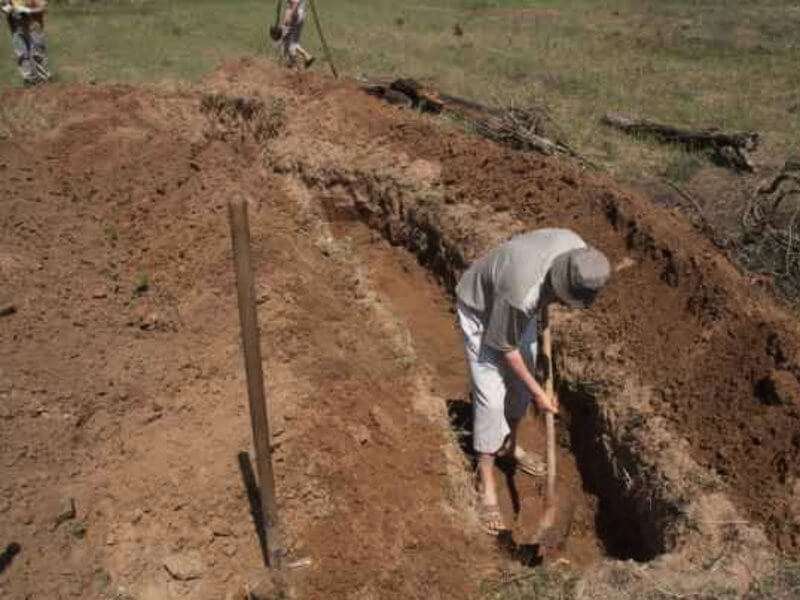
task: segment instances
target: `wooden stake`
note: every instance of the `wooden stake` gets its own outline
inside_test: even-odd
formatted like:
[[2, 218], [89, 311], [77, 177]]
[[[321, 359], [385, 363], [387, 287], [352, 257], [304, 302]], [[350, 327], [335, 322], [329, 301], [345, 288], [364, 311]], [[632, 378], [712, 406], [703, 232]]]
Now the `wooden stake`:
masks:
[[241, 332], [246, 373], [249, 404], [261, 500], [261, 508], [264, 524], [269, 566], [275, 569], [281, 568], [282, 548], [282, 538], [279, 525], [274, 478], [269, 441], [270, 437], [265, 395], [253, 278], [247, 203], [242, 197], [229, 200], [229, 217], [236, 275]]
[[334, 77], [338, 79], [338, 74], [332, 59], [327, 43], [323, 34], [315, 3], [314, 0], [309, 0], [317, 30], [328, 62], [332, 71]]
[[[555, 488], [556, 478], [556, 458], [554, 413], [547, 411], [545, 415], [547, 476], [546, 483], [546, 501], [548, 506], [554, 506], [556, 501], [556, 492]], [[552, 336], [550, 324], [550, 310], [548, 306], [544, 311], [542, 339], [544, 360], [546, 361], [547, 377], [545, 383], [545, 391], [549, 398], [554, 398], [554, 377], [552, 361]]]

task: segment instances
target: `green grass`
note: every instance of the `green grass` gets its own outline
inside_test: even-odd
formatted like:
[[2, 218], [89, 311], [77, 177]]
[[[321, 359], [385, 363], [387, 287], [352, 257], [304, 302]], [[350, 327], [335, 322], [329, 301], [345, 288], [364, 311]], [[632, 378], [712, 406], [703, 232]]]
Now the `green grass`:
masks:
[[[341, 71], [351, 74], [401, 74], [434, 81], [448, 92], [487, 102], [506, 102], [510, 98], [535, 98], [548, 104], [573, 144], [591, 157], [618, 167], [623, 174], [640, 166], [638, 151], [609, 153], [608, 136], [597, 120], [608, 109], [687, 125], [760, 130], [775, 155], [783, 155], [800, 145], [800, 118], [788, 110], [800, 103], [800, 9], [793, 0], [765, 0], [755, 3], [738, 0], [618, 0], [602, 3], [586, 0], [572, 2], [491, 0], [388, 1], [320, 0], [318, 4], [332, 51]], [[127, 82], [132, 83], [170, 79], [196, 81], [227, 57], [275, 53], [266, 38], [266, 29], [274, 17], [274, 4], [251, 0], [169, 0], [53, 0], [46, 24], [54, 70], [61, 81]], [[10, 56], [0, 64], [0, 85], [19, 85]], [[314, 52], [321, 50], [310, 20], [303, 39]], [[456, 23], [464, 30], [460, 37], [453, 34]]]
[[[571, 146], [624, 179], [669, 175], [690, 182], [698, 165], [709, 161], [651, 141], [631, 139], [599, 125], [600, 115], [609, 110], [690, 126], [762, 131], [767, 160], [776, 164], [800, 146], [800, 107], [800, 77], [800, 8], [794, 0], [626, 0], [557, 2], [553, 0], [423, 0], [389, 1], [316, 0], [338, 70], [350, 75], [403, 75], [431, 81], [445, 91], [488, 103], [545, 104]], [[245, 55], [276, 56], [265, 32], [275, 16], [274, 4], [260, 0], [52, 0], [46, 26], [53, 68], [60, 81], [140, 83], [168, 80], [197, 81], [227, 58]], [[9, 53], [0, 63], [0, 85], [20, 85]], [[322, 51], [310, 17], [302, 41], [315, 54]], [[464, 35], [453, 32], [457, 24]]]
[[[264, 51], [263, 42], [257, 22], [252, 16], [264, 14], [265, 3], [245, 0], [218, 2], [195, 0], [157, 2], [153, 0], [81, 0], [63, 1], [53, 0], [46, 18], [46, 33], [53, 70], [60, 81], [107, 82], [139, 83], [167, 79], [197, 80], [215, 67], [225, 57]], [[18, 85], [18, 77], [10, 58], [0, 63], [0, 84]]]

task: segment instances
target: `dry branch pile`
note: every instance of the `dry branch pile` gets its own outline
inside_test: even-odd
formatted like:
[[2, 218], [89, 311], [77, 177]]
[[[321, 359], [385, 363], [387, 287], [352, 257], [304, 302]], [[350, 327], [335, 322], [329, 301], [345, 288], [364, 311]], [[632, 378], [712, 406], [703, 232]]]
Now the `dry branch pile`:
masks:
[[760, 134], [756, 132], [725, 132], [712, 128], [697, 130], [686, 129], [645, 119], [634, 119], [620, 114], [608, 113], [601, 120], [605, 124], [630, 134], [652, 136], [662, 141], [683, 146], [690, 150], [712, 150], [720, 162], [736, 170], [753, 172], [755, 168], [748, 154], [756, 150], [760, 142]]
[[268, 103], [258, 97], [229, 96], [222, 94], [207, 94], [202, 97], [200, 110], [208, 119], [206, 134], [210, 139], [228, 139], [232, 134], [237, 135], [243, 140], [249, 135], [258, 142], [263, 142], [277, 136], [283, 126], [285, 119], [285, 107], [282, 100], [272, 98]]
[[[481, 135], [496, 142], [518, 150], [535, 151], [549, 156], [558, 155], [577, 157], [577, 153], [566, 144], [558, 140], [553, 140], [546, 136], [547, 129], [552, 127], [552, 121], [546, 111], [540, 107], [494, 109], [482, 106], [480, 111], [470, 110], [455, 110], [446, 105], [449, 111], [455, 113]], [[452, 106], [458, 106], [455, 102]]]
[[774, 275], [791, 295], [800, 290], [800, 159], [789, 159], [780, 173], [760, 185], [743, 211], [742, 218], [744, 253], [751, 268]]
[[573, 157], [588, 165], [577, 153], [560, 139], [564, 135], [558, 132], [558, 138], [554, 140], [548, 137], [548, 131], [558, 131], [545, 109], [536, 106], [521, 108], [511, 106], [502, 108], [494, 108], [453, 96], [439, 93], [424, 86], [412, 79], [397, 79], [393, 80], [385, 79], [371, 79], [363, 84], [363, 88], [366, 92], [381, 98], [390, 103], [433, 113], [443, 112], [463, 122], [480, 135], [495, 142], [518, 150], [538, 152], [550, 156], [557, 155]]

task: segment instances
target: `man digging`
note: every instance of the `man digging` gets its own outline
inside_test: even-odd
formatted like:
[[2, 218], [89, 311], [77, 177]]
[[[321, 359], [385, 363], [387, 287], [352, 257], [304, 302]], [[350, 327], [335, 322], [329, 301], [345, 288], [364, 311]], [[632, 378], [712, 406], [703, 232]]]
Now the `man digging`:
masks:
[[541, 229], [519, 235], [496, 247], [474, 262], [461, 278], [456, 289], [458, 318], [462, 331], [472, 386], [473, 422], [473, 445], [478, 457], [478, 466], [481, 524], [488, 533], [496, 535], [507, 528], [500, 513], [493, 467], [496, 459], [513, 461], [518, 469], [531, 476], [542, 476], [547, 468], [540, 456], [524, 450], [516, 444], [516, 429], [532, 398], [539, 410], [558, 413], [558, 403], [556, 397], [549, 397], [534, 377], [539, 319], [549, 303], [559, 303], [569, 307], [586, 308], [592, 304], [598, 292], [608, 281], [610, 274], [609, 262], [601, 252], [589, 246], [575, 233], [566, 229]]
[[306, 69], [310, 67], [316, 59], [299, 44], [305, 18], [305, 0], [288, 0], [283, 23], [283, 35], [281, 42], [284, 56], [287, 60], [290, 67], [294, 67], [296, 63], [296, 57], [298, 52], [304, 61], [304, 65]]

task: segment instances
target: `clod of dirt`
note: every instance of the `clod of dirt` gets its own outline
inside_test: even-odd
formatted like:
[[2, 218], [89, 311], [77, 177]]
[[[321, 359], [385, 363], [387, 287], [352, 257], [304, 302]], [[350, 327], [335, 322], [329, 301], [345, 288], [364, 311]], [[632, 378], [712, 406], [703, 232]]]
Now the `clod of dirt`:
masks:
[[365, 445], [369, 443], [372, 439], [371, 435], [367, 427], [361, 424], [354, 424], [356, 425], [349, 426], [347, 430], [353, 438], [358, 445]]
[[263, 577], [255, 582], [250, 582], [242, 588], [227, 593], [224, 600], [277, 600], [291, 597], [287, 583], [279, 577], [274, 581], [271, 577]]
[[796, 404], [800, 407], [800, 383], [795, 375], [788, 371], [782, 370], [773, 370], [771, 374], [767, 377], [763, 378], [757, 382], [755, 391], [756, 395], [761, 402], [770, 406], [787, 405]]
[[76, 518], [76, 508], [74, 498], [66, 498], [59, 503], [58, 510], [56, 515], [53, 529], [57, 528], [61, 524], [66, 521]]
[[67, 533], [74, 537], [78, 539], [83, 539], [86, 533], [86, 528], [84, 524], [78, 521], [69, 521], [65, 526]]
[[220, 518], [216, 517], [211, 520], [210, 525], [211, 530], [214, 536], [221, 537], [227, 537], [233, 535], [232, 527], [226, 522]]
[[157, 329], [161, 321], [159, 314], [150, 303], [144, 302], [137, 305], [132, 312], [133, 312], [128, 322], [128, 326], [134, 326], [144, 331], [148, 331]]
[[191, 551], [183, 554], [174, 554], [165, 558], [163, 563], [165, 568], [172, 578], [181, 581], [186, 581], [201, 578], [205, 568], [199, 553]]
[[379, 429], [382, 434], [392, 440], [396, 439], [397, 433], [397, 427], [389, 414], [380, 406], [376, 405], [371, 408], [369, 412], [370, 417], [375, 426]]
[[207, 135], [211, 139], [228, 139], [231, 134], [238, 134], [243, 137], [249, 132], [257, 142], [264, 142], [276, 137], [283, 128], [285, 121], [285, 105], [282, 99], [271, 98], [268, 103], [259, 97], [228, 96], [223, 94], [206, 94], [201, 101], [201, 111], [209, 118]]
[[4, 303], [0, 305], [0, 317], [10, 316], [16, 313], [17, 309], [15, 305], [11, 303]]

